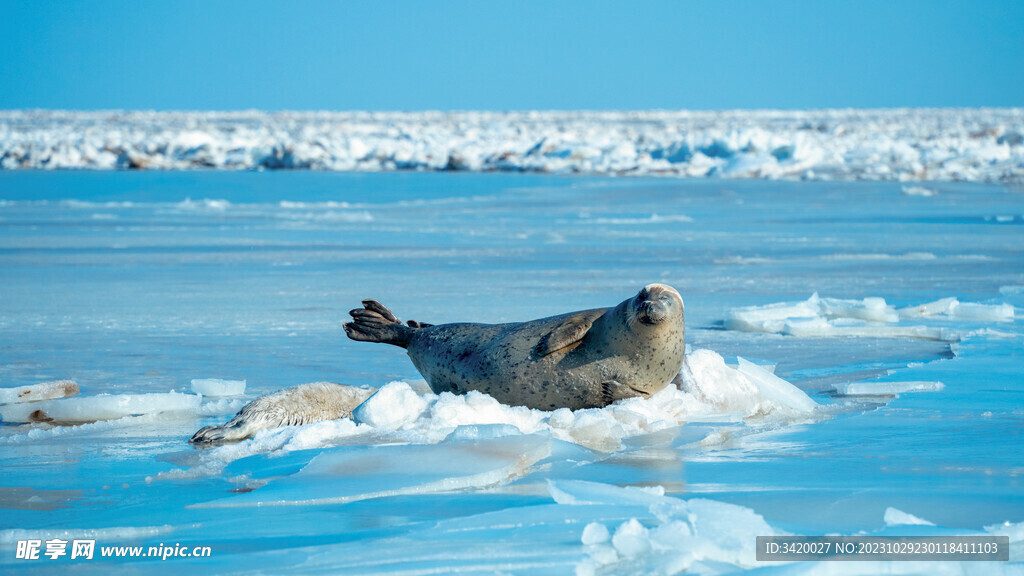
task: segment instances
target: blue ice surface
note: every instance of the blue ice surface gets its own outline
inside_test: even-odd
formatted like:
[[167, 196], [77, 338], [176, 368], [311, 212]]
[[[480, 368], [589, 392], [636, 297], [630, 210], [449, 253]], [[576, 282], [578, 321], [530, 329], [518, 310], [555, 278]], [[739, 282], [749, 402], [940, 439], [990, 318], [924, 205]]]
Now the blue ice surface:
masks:
[[[825, 404], [834, 403], [833, 384], [861, 380], [942, 381], [942, 391], [863, 399], [857, 407], [821, 421], [746, 434], [707, 449], [695, 442], [716, 426], [702, 422], [627, 440], [624, 449], [607, 454], [552, 440], [520, 474], [494, 484], [485, 473], [505, 466], [471, 454], [497, 445], [486, 439], [441, 448], [404, 446], [347, 446], [247, 456], [210, 473], [160, 479], [158, 473], [200, 467], [205, 453], [186, 444], [192, 431], [227, 417], [141, 420], [47, 432], [47, 425], [0, 425], [0, 572], [152, 572], [383, 573], [457, 568], [468, 572], [573, 573], [590, 552], [579, 540], [587, 522], [602, 522], [612, 531], [632, 517], [654, 529], [650, 507], [628, 500], [577, 507], [554, 501], [548, 482], [586, 481], [611, 486], [663, 486], [668, 497], [709, 499], [762, 515], [769, 525], [798, 535], [879, 531], [886, 508], [894, 507], [949, 529], [976, 531], [991, 524], [1024, 522], [1024, 385], [1020, 320], [995, 324], [929, 321], [970, 334], [959, 344], [891, 338], [806, 338], [725, 331], [721, 322], [730, 308], [806, 299], [813, 292], [836, 298], [882, 297], [899, 307], [951, 296], [974, 303], [1024, 305], [1024, 194], [998, 185], [928, 183], [936, 196], [906, 196], [896, 183], [705, 181], [496, 174], [448, 174], [0, 172], [0, 387], [67, 378], [78, 381], [83, 394], [184, 391], [192, 378], [246, 379], [250, 397], [316, 379], [373, 386], [418, 376], [401, 350], [349, 342], [339, 328], [349, 310], [372, 296], [404, 317], [429, 322], [522, 320], [618, 303], [654, 280], [676, 286], [686, 302], [688, 344], [777, 364], [776, 372]], [[93, 532], [99, 545], [199, 545], [213, 548], [211, 558], [16, 560], [17, 539]], [[452, 476], [467, 480], [452, 490], [408, 491], [356, 500], [269, 506], [206, 506], [210, 503], [292, 500], [305, 492], [318, 498], [375, 484], [418, 486], [443, 479], [450, 459], [463, 457]], [[746, 536], [743, 514], [723, 514], [718, 540]], [[361, 459], [362, 450], [377, 455], [379, 483], [342, 464]]]

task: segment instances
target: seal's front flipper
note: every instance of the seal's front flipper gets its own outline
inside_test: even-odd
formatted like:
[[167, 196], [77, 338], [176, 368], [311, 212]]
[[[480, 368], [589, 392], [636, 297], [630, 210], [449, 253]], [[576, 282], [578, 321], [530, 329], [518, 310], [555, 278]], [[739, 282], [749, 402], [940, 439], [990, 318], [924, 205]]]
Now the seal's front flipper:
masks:
[[537, 356], [544, 356], [578, 343], [583, 339], [592, 326], [595, 319], [605, 312], [601, 310], [592, 315], [578, 315], [568, 319], [543, 336], [538, 344], [534, 347], [534, 351]]
[[343, 325], [345, 331], [349, 338], [358, 341], [386, 343], [406, 348], [415, 330], [422, 326], [405, 326], [391, 311], [375, 300], [362, 300], [363, 309], [356, 309], [349, 312], [354, 321]]
[[604, 406], [621, 399], [639, 397], [646, 397], [646, 395], [628, 386], [615, 381], [609, 381], [601, 383], [601, 389]]

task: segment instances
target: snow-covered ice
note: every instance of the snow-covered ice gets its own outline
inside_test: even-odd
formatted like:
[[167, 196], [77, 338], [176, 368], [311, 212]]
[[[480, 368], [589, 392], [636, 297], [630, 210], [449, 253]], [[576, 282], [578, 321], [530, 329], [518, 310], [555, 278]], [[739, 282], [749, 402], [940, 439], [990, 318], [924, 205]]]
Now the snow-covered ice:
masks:
[[[1012, 135], [1024, 132], [1024, 109], [923, 109], [799, 111], [413, 112], [136, 112], [0, 111], [0, 169], [305, 169], [347, 171], [436, 170], [615, 174], [737, 178], [922, 181], [937, 180], [1021, 182], [1024, 177], [1024, 147]], [[909, 185], [902, 190], [911, 196], [933, 196], [935, 189]]]

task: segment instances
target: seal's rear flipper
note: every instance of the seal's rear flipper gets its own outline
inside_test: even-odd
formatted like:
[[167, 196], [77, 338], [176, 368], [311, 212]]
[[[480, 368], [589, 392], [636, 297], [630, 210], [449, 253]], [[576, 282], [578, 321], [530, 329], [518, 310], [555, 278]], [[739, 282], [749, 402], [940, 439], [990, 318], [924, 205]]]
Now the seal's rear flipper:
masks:
[[345, 331], [349, 338], [358, 341], [386, 343], [406, 348], [414, 332], [423, 325], [409, 326], [403, 325], [392, 312], [375, 300], [363, 300], [364, 309], [356, 309], [349, 312], [354, 321], [343, 325]]
[[207, 426], [197, 431], [189, 441], [191, 444], [219, 444], [227, 442], [238, 441], [242, 440], [248, 437], [247, 433], [237, 427], [224, 425], [225, 426]]

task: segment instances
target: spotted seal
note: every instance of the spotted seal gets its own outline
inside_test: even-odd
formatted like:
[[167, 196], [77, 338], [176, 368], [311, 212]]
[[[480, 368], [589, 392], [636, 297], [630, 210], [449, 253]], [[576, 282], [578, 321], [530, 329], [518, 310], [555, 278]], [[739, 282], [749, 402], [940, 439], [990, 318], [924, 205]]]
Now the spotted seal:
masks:
[[434, 325], [411, 321], [403, 325], [392, 312], [375, 300], [363, 300], [363, 308], [350, 311], [353, 321], [343, 325], [346, 333], [352, 340], [390, 344], [406, 349], [416, 369], [421, 373], [435, 393], [449, 392], [461, 394], [474, 390], [485, 393], [506, 404], [544, 410], [602, 407], [622, 398], [645, 397], [665, 387], [680, 371], [685, 352], [684, 304], [677, 290], [664, 284], [648, 284], [635, 295], [612, 308], [585, 310], [525, 322], [500, 324], [458, 323]]

